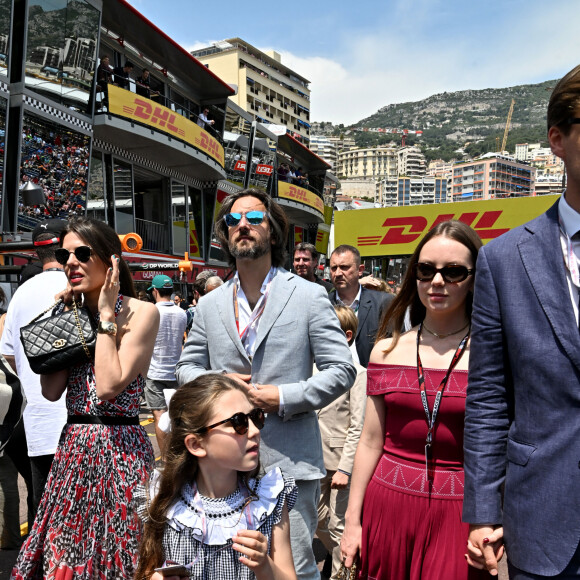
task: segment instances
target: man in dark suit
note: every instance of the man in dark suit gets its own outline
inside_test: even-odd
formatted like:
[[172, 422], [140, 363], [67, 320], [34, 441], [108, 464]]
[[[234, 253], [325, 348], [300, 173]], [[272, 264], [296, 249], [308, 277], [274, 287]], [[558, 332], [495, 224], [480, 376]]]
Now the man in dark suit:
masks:
[[580, 69], [580, 65], [560, 80], [553, 91], [548, 108], [548, 136], [553, 153], [564, 160], [567, 176], [567, 190], [545, 214], [491, 242], [479, 252], [475, 283], [470, 362], [464, 436], [465, 470], [464, 521], [470, 524], [468, 557], [476, 566], [497, 574], [497, 558], [503, 550], [502, 543], [505, 538], [510, 580], [557, 578], [580, 578], [580, 419], [580, 337], [578, 322], [580, 243], [576, 239], [580, 226]]
[[132, 63], [130, 61], [126, 61], [125, 65], [123, 67], [119, 66], [113, 69], [114, 78], [114, 82], [121, 88], [128, 90], [130, 89], [130, 74], [134, 68]]
[[331, 279], [335, 289], [329, 293], [330, 301], [336, 304], [342, 304], [353, 309], [358, 316], [358, 328], [355, 341], [356, 349], [360, 365], [367, 367], [371, 351], [374, 345], [376, 333], [383, 313], [393, 299], [393, 295], [361, 287], [359, 279], [364, 270], [359, 251], [355, 247], [348, 245], [340, 245], [331, 253], [330, 262]]

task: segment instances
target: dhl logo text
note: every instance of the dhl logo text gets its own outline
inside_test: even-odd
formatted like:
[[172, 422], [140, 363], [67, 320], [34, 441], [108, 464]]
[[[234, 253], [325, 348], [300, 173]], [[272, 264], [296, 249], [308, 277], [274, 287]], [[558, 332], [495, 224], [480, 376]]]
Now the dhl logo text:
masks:
[[157, 125], [161, 128], [166, 129], [171, 132], [180, 137], [185, 137], [185, 131], [176, 126], [175, 123], [177, 116], [169, 110], [158, 106], [154, 107], [151, 103], [141, 99], [135, 98], [133, 103], [135, 107], [123, 106], [124, 111], [130, 115]]
[[220, 146], [218, 142], [210, 137], [206, 132], [202, 131], [199, 139], [195, 139], [198, 146], [205, 151], [223, 165], [224, 162], [223, 157], [223, 152], [220, 151]]
[[313, 206], [320, 211], [323, 211], [324, 208], [322, 200], [316, 196], [311, 194], [307, 191], [298, 187], [290, 186], [288, 190], [288, 197], [304, 203]]
[[493, 227], [503, 212], [503, 210], [496, 211], [474, 212], [463, 213], [458, 217], [454, 214], [439, 214], [430, 226], [427, 218], [423, 216], [395, 217], [386, 219], [382, 225], [383, 228], [388, 228], [385, 236], [358, 236], [357, 241], [359, 246], [391, 245], [412, 243], [443, 221], [456, 219], [472, 227], [484, 241], [493, 239], [507, 232], [511, 228], [497, 228]]

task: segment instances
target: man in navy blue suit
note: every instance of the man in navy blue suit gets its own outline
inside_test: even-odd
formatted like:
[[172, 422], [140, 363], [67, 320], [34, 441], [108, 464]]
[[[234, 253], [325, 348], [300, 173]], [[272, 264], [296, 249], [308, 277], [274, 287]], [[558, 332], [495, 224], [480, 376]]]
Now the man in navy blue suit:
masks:
[[552, 151], [564, 161], [567, 174], [567, 188], [561, 197], [545, 214], [489, 243], [479, 253], [475, 286], [469, 377], [465, 421], [465, 490], [463, 519], [470, 524], [468, 561], [497, 575], [497, 558], [501, 555], [505, 541], [510, 580], [580, 577], [580, 340], [578, 309], [580, 278], [580, 69], [579, 65], [564, 77], [553, 90], [548, 109], [548, 135]]

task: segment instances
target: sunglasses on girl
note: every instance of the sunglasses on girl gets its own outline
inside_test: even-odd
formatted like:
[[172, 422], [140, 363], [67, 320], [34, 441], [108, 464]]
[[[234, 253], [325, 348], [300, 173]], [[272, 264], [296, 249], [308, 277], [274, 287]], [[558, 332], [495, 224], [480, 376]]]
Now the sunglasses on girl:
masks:
[[232, 227], [237, 226], [240, 222], [243, 216], [245, 216], [247, 221], [250, 225], [260, 225], [264, 220], [266, 216], [267, 218], [267, 213], [260, 211], [249, 211], [251, 212], [233, 213], [229, 213], [224, 216], [224, 221], [228, 227]]
[[[92, 254], [92, 249], [88, 246], [78, 246], [73, 252], [76, 258], [79, 262], [84, 263], [88, 262]], [[71, 252], [64, 248], [60, 248], [55, 251], [55, 257], [58, 263], [64, 266], [67, 264]]]
[[437, 273], [441, 274], [444, 281], [448, 283], [458, 283], [466, 280], [468, 276], [473, 275], [476, 269], [469, 269], [465, 266], [461, 265], [448, 265], [441, 268], [437, 268], [431, 264], [427, 263], [417, 263], [414, 268], [416, 279], [423, 282], [431, 281]]
[[249, 419], [251, 419], [254, 425], [260, 430], [264, 427], [265, 421], [265, 415], [263, 410], [259, 408], [256, 408], [248, 413], [239, 412], [229, 418], [216, 423], [209, 426], [198, 429], [195, 433], [200, 434], [204, 433], [215, 427], [229, 422], [238, 434], [242, 435], [247, 433], [249, 425]]

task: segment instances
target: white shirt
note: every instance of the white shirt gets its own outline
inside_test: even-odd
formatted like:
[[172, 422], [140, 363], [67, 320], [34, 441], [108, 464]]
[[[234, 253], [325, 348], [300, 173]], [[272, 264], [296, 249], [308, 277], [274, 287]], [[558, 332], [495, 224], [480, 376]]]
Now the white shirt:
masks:
[[[67, 281], [63, 271], [47, 271], [39, 274], [24, 283], [15, 293], [8, 307], [4, 330], [0, 343], [0, 352], [5, 355], [14, 356], [18, 374], [27, 400], [27, 405], [23, 416], [29, 456], [51, 455], [55, 453], [62, 429], [67, 420], [66, 399], [63, 395], [57, 402], [50, 402], [41, 395], [40, 376], [31, 371], [20, 340], [20, 328], [30, 323], [32, 319], [55, 302], [54, 296], [66, 288]], [[50, 310], [45, 316], [50, 316]]]
[[[565, 191], [560, 200], [558, 208], [560, 221], [565, 231], [570, 238], [576, 233], [580, 231], [580, 214], [570, 207], [570, 205], [565, 201]], [[569, 269], [566, 267], [566, 276], [571, 300], [577, 325], [579, 321], [579, 289], [573, 282]], [[580, 240], [572, 240], [572, 249], [580, 265]], [[560, 231], [560, 240], [564, 258], [567, 254], [567, 237]]]
[[[237, 287], [238, 310], [238, 318], [239, 332], [247, 327], [250, 322], [253, 311], [250, 307], [248, 300], [241, 286], [237, 270], [233, 280]], [[254, 355], [257, 335], [261, 317], [253, 321], [249, 328], [247, 336], [244, 345], [246, 351], [251, 360]], [[278, 271], [277, 267], [271, 267], [262, 284], [260, 291], [261, 295], [253, 310], [255, 310], [261, 306], [269, 282], [274, 278]], [[284, 403], [282, 390], [278, 388], [279, 398], [279, 407], [278, 414], [283, 417], [284, 411]]]
[[[253, 311], [251, 308], [240, 283], [238, 272], [236, 272], [234, 279], [237, 289], [238, 306], [239, 316], [238, 320], [239, 326], [238, 333], [247, 327], [250, 322]], [[261, 317], [251, 323], [244, 345], [247, 353], [250, 358], [254, 357], [256, 340]], [[267, 288], [268, 282], [274, 278], [278, 270], [276, 267], [271, 267], [262, 284], [260, 291], [261, 295], [253, 310], [258, 310], [264, 299], [264, 295]]]
[[158, 309], [160, 314], [160, 321], [159, 328], [149, 369], [147, 374], [147, 378], [168, 381], [176, 381], [175, 368], [182, 352], [183, 338], [187, 325], [187, 316], [185, 311], [181, 307], [177, 306], [171, 301], [160, 301], [155, 304]]

